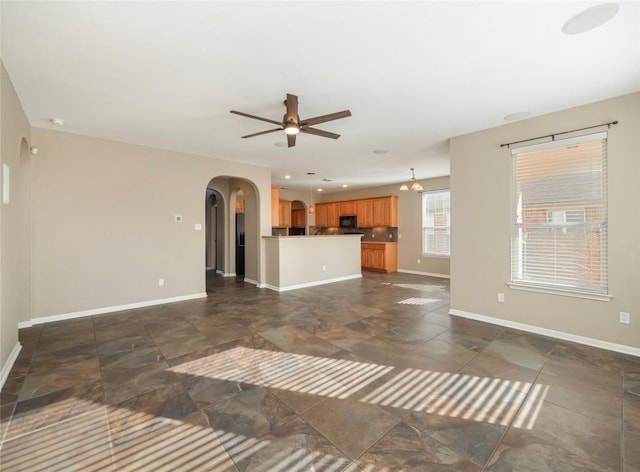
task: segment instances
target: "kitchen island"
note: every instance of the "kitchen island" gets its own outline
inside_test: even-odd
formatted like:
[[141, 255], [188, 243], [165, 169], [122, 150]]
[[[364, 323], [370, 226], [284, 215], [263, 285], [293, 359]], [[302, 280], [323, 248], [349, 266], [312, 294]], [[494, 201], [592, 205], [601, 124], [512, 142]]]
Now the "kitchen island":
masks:
[[361, 268], [361, 235], [357, 234], [347, 235], [289, 236], [264, 236], [266, 256], [266, 280], [265, 287], [279, 292], [362, 277]]

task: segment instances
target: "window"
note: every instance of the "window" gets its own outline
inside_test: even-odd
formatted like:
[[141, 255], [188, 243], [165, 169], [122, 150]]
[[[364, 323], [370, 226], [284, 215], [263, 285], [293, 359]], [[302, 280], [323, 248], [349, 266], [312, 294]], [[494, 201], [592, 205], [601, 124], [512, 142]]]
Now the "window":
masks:
[[511, 280], [514, 285], [521, 285], [542, 289], [588, 295], [607, 295], [607, 200], [606, 161], [607, 133], [601, 133], [563, 140], [512, 150], [514, 171], [513, 192]]
[[423, 239], [422, 250], [423, 254], [447, 256], [450, 255], [450, 190], [440, 190], [442, 191], [425, 192], [422, 196], [423, 220], [422, 224], [423, 232]]

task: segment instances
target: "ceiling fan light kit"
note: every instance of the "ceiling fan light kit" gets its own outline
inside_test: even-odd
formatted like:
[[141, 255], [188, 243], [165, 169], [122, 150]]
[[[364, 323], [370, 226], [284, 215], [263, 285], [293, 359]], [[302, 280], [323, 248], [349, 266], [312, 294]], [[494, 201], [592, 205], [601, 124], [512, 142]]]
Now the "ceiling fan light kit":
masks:
[[300, 133], [312, 134], [318, 136], [333, 139], [338, 139], [341, 135], [311, 127], [314, 125], [331, 121], [351, 116], [351, 112], [347, 110], [342, 111], [301, 120], [298, 114], [298, 96], [291, 94], [287, 94], [285, 102], [286, 112], [281, 122], [274, 120], [257, 116], [234, 110], [230, 110], [231, 113], [274, 124], [280, 127], [243, 136], [241, 138], [248, 138], [283, 130], [287, 136], [287, 147], [293, 147], [296, 143], [296, 135]]

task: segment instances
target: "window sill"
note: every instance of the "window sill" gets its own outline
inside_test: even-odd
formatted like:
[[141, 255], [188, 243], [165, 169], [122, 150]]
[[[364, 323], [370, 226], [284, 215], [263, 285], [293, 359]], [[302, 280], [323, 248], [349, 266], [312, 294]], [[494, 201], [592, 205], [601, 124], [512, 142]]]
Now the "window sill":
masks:
[[565, 290], [527, 284], [512, 282], [507, 284], [511, 289], [535, 292], [569, 297], [609, 302], [614, 297], [610, 294], [602, 295]]

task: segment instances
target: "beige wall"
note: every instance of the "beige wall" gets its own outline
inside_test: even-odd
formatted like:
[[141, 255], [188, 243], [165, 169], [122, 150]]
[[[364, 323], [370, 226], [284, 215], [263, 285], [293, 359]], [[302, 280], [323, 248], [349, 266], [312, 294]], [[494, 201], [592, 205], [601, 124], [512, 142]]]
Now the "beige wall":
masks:
[[[224, 198], [229, 203], [229, 193], [242, 186], [256, 194], [249, 209], [255, 219], [247, 224], [255, 233], [253, 245], [247, 249], [247, 256], [255, 259], [247, 264], [247, 278], [260, 282], [264, 277], [263, 251], [259, 250], [262, 235], [270, 235], [270, 172], [268, 168], [120, 143], [55, 131], [34, 128], [31, 135], [41, 151], [33, 161], [33, 278], [32, 318], [38, 318], [205, 293], [205, 190], [212, 178], [220, 176], [233, 182]], [[173, 215], [182, 215], [183, 223], [175, 223]], [[158, 287], [158, 278], [165, 278], [165, 287]], [[194, 224], [203, 224], [202, 231], [195, 231]]]
[[[31, 156], [29, 152], [30, 128], [16, 93], [3, 65], [0, 62], [0, 141], [1, 163], [9, 165], [11, 178], [10, 187], [10, 203], [6, 205], [0, 202], [0, 372], [4, 375], [4, 369], [11, 354], [18, 342], [18, 321], [29, 309], [30, 248], [29, 243], [30, 220], [29, 216], [30, 196], [29, 185], [31, 165]], [[0, 164], [0, 187], [2, 168]]]
[[[323, 195], [320, 201], [325, 202], [393, 195], [398, 195], [398, 270], [446, 277], [450, 275], [449, 257], [426, 257], [421, 254], [422, 246], [421, 193], [410, 191], [398, 191], [401, 183], [395, 184], [345, 191]], [[449, 176], [422, 180], [419, 180], [425, 191], [447, 189], [449, 188]]]
[[[640, 213], [637, 206], [640, 201], [640, 132], [640, 92], [495, 128], [453, 138], [450, 144], [452, 213], [451, 308], [466, 313], [493, 317], [508, 323], [512, 322], [640, 349]], [[609, 290], [613, 298], [609, 301], [592, 300], [510, 289], [507, 285], [510, 278], [511, 155], [507, 148], [501, 148], [499, 144], [608, 122], [619, 119], [620, 124], [610, 129], [608, 142], [609, 220]], [[619, 324], [620, 311], [631, 312], [631, 325]], [[497, 303], [497, 292], [505, 293], [505, 303]]]

